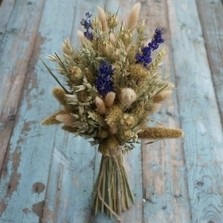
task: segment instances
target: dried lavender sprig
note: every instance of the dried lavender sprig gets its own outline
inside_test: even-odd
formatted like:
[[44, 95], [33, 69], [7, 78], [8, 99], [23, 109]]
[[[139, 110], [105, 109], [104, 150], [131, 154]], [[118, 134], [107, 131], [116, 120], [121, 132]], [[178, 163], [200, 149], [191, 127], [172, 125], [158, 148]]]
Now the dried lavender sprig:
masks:
[[136, 63], [141, 63], [145, 66], [146, 66], [153, 61], [152, 60], [151, 54], [154, 50], [158, 49], [159, 45], [163, 43], [164, 41], [163, 36], [162, 38], [163, 32], [161, 28], [156, 28], [155, 33], [151, 42], [148, 43], [148, 46], [142, 48], [142, 52], [141, 54], [138, 52], [135, 57], [136, 61]]
[[91, 30], [93, 29], [92, 26], [92, 22], [90, 18], [91, 18], [92, 14], [90, 12], [86, 12], [85, 15], [86, 18], [83, 18], [80, 23], [86, 30], [84, 33], [84, 35], [87, 39], [92, 40], [93, 40], [93, 35]]
[[98, 76], [98, 77], [96, 81], [96, 87], [98, 91], [101, 96], [105, 96], [108, 92], [112, 91], [113, 89], [111, 78], [111, 76], [113, 73], [112, 65], [108, 62], [103, 60], [99, 67]]

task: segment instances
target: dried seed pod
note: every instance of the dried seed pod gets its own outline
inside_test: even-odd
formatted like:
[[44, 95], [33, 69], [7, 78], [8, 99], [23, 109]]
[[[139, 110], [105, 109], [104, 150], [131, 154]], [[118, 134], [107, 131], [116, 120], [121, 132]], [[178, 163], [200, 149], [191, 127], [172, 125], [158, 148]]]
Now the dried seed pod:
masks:
[[134, 137], [135, 134], [130, 130], [128, 130], [124, 132], [124, 136], [126, 140], [129, 140]]
[[80, 68], [76, 66], [72, 66], [70, 69], [70, 77], [71, 81], [76, 82], [78, 82], [83, 76], [82, 72]]
[[105, 114], [106, 112], [106, 108], [104, 102], [101, 98], [97, 96], [95, 99], [95, 104], [97, 108], [97, 111], [101, 114]]
[[114, 92], [110, 92], [105, 96], [105, 100], [103, 101], [105, 101], [105, 105], [108, 107], [113, 107], [111, 106], [115, 103], [114, 102], [116, 95]]
[[129, 70], [130, 74], [129, 74], [131, 78], [132, 79], [136, 81], [141, 82], [145, 80], [149, 75], [149, 71], [144, 67], [140, 64], [133, 64], [129, 66]]
[[112, 106], [112, 107], [108, 109], [105, 120], [107, 124], [111, 127], [113, 126], [117, 126], [118, 125], [121, 118], [123, 114], [123, 112], [121, 108], [119, 106], [116, 105]]
[[129, 106], [136, 100], [137, 96], [134, 90], [130, 88], [123, 88], [121, 91], [120, 97], [120, 101], [125, 105]]
[[123, 42], [126, 48], [126, 51], [128, 47], [132, 40], [133, 36], [132, 32], [129, 30], [124, 29], [120, 32], [119, 37]]
[[66, 114], [67, 112], [63, 110], [59, 111], [53, 114], [44, 120], [42, 122], [43, 125], [48, 125], [59, 124], [60, 123], [57, 119], [56, 121], [56, 116], [62, 114]]
[[73, 122], [75, 121], [74, 117], [70, 114], [66, 113], [68, 114], [62, 114], [56, 115], [55, 119], [60, 122], [65, 124], [67, 126], [73, 126]]
[[134, 117], [126, 113], [125, 113], [123, 117], [123, 120], [122, 121], [124, 125], [128, 127], [128, 128], [133, 126], [135, 122], [135, 121]]
[[60, 104], [65, 106], [66, 105], [65, 94], [64, 90], [61, 88], [55, 87], [53, 90], [53, 94], [56, 99], [60, 102]]
[[108, 26], [110, 29], [114, 29], [118, 24], [118, 17], [117, 16], [113, 14], [114, 15], [109, 15], [107, 20], [108, 22]]
[[163, 90], [163, 91], [159, 93], [153, 97], [152, 98], [152, 99], [154, 103], [158, 103], [164, 100], [172, 94], [172, 90]]

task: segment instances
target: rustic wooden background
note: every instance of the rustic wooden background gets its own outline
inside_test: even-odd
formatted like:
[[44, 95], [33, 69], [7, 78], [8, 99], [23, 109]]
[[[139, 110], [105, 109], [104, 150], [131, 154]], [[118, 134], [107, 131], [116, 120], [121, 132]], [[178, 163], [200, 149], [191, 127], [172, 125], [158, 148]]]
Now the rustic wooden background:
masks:
[[[83, 223], [87, 222], [104, 223], [115, 223], [115, 219], [110, 220], [100, 214], [93, 220], [90, 215], [91, 191], [97, 174], [100, 157], [95, 149], [90, 147], [87, 141], [63, 132], [59, 127], [46, 127], [39, 125], [42, 119], [59, 107], [51, 97], [51, 90], [56, 84], [39, 60], [38, 55], [44, 56], [50, 53], [59, 52], [63, 39], [69, 36], [77, 47], [76, 30], [81, 27], [79, 23], [86, 10], [96, 13], [96, 5], [104, 6], [116, 11], [120, 4], [120, 14], [124, 16], [136, 0], [123, 0], [119, 3], [115, 0], [37, 0], [0, 0], [0, 160], [0, 223]], [[155, 118], [171, 127], [183, 127], [186, 136], [181, 140], [165, 140], [148, 146], [144, 141], [126, 156], [128, 163], [128, 173], [136, 204], [127, 212], [123, 214], [123, 223], [223, 223], [223, 136], [222, 132], [223, 106], [223, 8], [221, 0], [141, 0], [142, 6], [141, 17], [146, 19], [148, 33], [152, 34], [157, 26], [164, 27], [169, 53], [163, 70], [177, 86], [172, 99], [168, 100]]]

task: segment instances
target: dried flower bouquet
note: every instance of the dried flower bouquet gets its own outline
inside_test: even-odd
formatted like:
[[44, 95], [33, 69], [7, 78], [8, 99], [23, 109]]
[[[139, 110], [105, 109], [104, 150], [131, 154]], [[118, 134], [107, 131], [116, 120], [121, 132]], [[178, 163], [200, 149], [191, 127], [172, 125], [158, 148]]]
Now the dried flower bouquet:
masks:
[[129, 209], [133, 202], [133, 197], [130, 189], [123, 162], [123, 154], [134, 147], [134, 143], [140, 138], [146, 138], [151, 140], [181, 137], [183, 132], [179, 129], [174, 129], [159, 127], [147, 127], [148, 116], [157, 111], [162, 101], [172, 94], [173, 85], [162, 79], [159, 69], [166, 50], [160, 45], [164, 42], [162, 29], [157, 28], [151, 40], [147, 41], [145, 33], [145, 23], [138, 24], [138, 17], [140, 9], [140, 2], [133, 6], [126, 22], [120, 21], [116, 13], [105, 12], [102, 8], [98, 7], [98, 16], [93, 19], [91, 13], [87, 12], [81, 22], [85, 32], [78, 31], [78, 36], [81, 42], [80, 50], [73, 48], [69, 40], [64, 41], [62, 57], [56, 54], [49, 56], [50, 60], [57, 63], [59, 72], [66, 81], [66, 87], [60, 83], [49, 67], [43, 62], [60, 87], [53, 90], [53, 94], [63, 107], [63, 109], [53, 114], [42, 122], [46, 125], [55, 124], [61, 124], [64, 130], [83, 137], [92, 139], [91, 143], [98, 145], [98, 149], [102, 156], [99, 174], [93, 191], [94, 197], [93, 211], [95, 215], [99, 211], [120, 219], [121, 212]]

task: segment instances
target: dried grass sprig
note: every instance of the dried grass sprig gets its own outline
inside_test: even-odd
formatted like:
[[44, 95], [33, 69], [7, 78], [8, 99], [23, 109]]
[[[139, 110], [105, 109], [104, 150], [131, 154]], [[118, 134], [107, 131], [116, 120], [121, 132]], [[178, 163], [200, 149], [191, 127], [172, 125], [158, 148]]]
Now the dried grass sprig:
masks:
[[173, 138], [178, 138], [183, 136], [183, 131], [180, 129], [163, 128], [161, 127], [149, 127], [147, 128], [142, 130], [138, 135], [140, 138], [155, 139]]
[[67, 89], [66, 91], [66, 87], [65, 89], [64, 87], [60, 82], [58, 79], [53, 73], [46, 63], [40, 58], [41, 61], [46, 68], [50, 74], [61, 87], [66, 93], [70, 93]]
[[102, 26], [102, 30], [105, 32], [108, 31], [108, 26], [107, 21], [106, 14], [104, 10], [105, 9], [103, 9], [100, 7], [98, 7], [98, 15], [99, 21], [100, 21]]
[[140, 10], [141, 6], [141, 4], [140, 3], [136, 3], [132, 8], [132, 9], [128, 17], [127, 24], [127, 28], [130, 30], [134, 30], [132, 29], [136, 28], [138, 20]]

